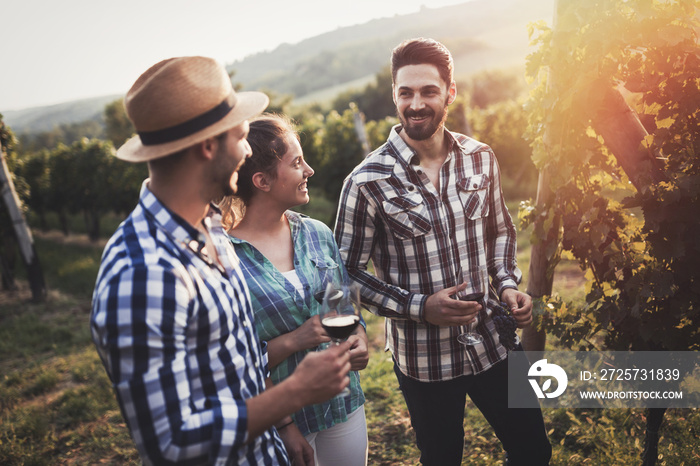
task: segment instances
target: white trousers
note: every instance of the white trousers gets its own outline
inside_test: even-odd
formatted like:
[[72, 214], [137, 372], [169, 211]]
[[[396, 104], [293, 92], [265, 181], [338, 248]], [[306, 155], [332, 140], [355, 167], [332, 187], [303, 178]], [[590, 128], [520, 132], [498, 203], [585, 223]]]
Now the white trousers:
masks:
[[366, 466], [368, 455], [368, 441], [364, 405], [359, 408], [349, 415], [347, 421], [321, 431], [309, 434], [305, 438], [315, 451], [315, 466]]

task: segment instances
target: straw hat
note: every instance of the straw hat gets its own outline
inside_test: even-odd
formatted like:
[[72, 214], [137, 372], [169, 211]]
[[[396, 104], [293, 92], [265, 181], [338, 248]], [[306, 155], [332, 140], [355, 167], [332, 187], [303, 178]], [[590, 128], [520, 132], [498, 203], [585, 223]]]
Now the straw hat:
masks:
[[234, 92], [228, 72], [214, 59], [194, 56], [173, 58], [159, 62], [141, 75], [128, 92], [125, 99], [126, 112], [138, 133], [117, 150], [117, 157], [130, 162], [144, 162], [175, 153], [204, 140], [224, 132], [261, 113], [269, 103], [268, 97], [260, 92]]

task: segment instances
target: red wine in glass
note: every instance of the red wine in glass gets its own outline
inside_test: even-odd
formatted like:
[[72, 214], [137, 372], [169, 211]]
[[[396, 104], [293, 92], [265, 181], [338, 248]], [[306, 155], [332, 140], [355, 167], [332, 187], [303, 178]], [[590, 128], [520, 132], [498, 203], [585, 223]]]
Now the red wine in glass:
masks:
[[348, 338], [357, 327], [360, 321], [359, 315], [346, 315], [342, 314], [340, 315], [326, 317], [321, 320], [321, 325], [328, 335], [334, 340], [342, 341]]
[[[329, 287], [329, 292], [330, 294], [328, 300], [328, 306], [332, 308], [338, 307], [337, 306], [343, 296], [343, 290]], [[314, 296], [315, 300], [320, 304], [323, 304], [324, 297], [327, 290], [322, 290], [315, 293]]]
[[[458, 335], [457, 339], [462, 345], [469, 346], [474, 346], [479, 344], [483, 342], [483, 337], [479, 334], [473, 331], [474, 321], [468, 325], [467, 332]], [[478, 302], [485, 307], [485, 303], [483, 301], [484, 293], [474, 293], [458, 298], [459, 300], [464, 301], [474, 301]]]
[[[329, 283], [326, 287], [319, 314], [322, 326], [331, 339], [333, 345], [339, 345], [344, 340], [349, 337], [359, 324], [361, 314], [359, 288], [352, 286], [347, 286], [335, 287]], [[339, 396], [348, 396], [350, 392], [347, 387], [340, 392]]]

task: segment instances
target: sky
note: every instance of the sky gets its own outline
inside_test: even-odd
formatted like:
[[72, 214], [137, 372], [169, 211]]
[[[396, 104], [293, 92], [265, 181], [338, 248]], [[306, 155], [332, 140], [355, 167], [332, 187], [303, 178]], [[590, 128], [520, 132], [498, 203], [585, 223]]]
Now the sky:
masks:
[[54, 104], [85, 98], [125, 93], [142, 72], [160, 60], [175, 56], [198, 55], [211, 56], [226, 65], [257, 52], [272, 50], [282, 43], [294, 43], [342, 27], [365, 23], [373, 19], [417, 12], [422, 6], [434, 8], [466, 2], [467, 0], [161, 0], [0, 0], [0, 112]]

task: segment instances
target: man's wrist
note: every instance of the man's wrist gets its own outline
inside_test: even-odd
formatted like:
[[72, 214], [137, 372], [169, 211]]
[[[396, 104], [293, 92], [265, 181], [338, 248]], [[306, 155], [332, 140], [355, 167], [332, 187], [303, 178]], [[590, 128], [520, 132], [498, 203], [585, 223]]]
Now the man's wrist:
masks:
[[288, 416], [275, 425], [276, 429], [279, 431], [289, 426], [294, 423], [293, 419], [289, 416]]
[[425, 317], [425, 307], [429, 296], [427, 295], [415, 293], [411, 293], [409, 299], [408, 310], [407, 314], [409, 319], [425, 324], [428, 323]]
[[298, 411], [308, 404], [305, 397], [307, 393], [304, 386], [304, 381], [298, 380], [299, 378], [297, 373], [293, 372], [291, 375], [277, 385], [283, 393], [281, 395], [288, 405], [288, 409], [287, 412], [293, 413]]
[[503, 300], [503, 296], [506, 291], [510, 289], [516, 291], [517, 293], [518, 289], [517, 284], [513, 283], [506, 283], [501, 285], [499, 292], [499, 298], [502, 302]]

